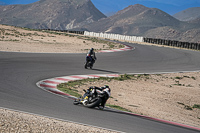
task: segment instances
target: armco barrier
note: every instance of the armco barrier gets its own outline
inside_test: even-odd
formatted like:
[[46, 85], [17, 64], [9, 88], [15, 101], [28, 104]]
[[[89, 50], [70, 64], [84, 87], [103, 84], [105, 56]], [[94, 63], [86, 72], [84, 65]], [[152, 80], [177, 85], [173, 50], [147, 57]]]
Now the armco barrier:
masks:
[[43, 29], [41, 30], [51, 31], [64, 32], [68, 33], [81, 34], [83, 35], [84, 33], [84, 31], [75, 31], [65, 30], [61, 30], [47, 29]]
[[156, 44], [168, 46], [177, 47], [189, 49], [200, 50], [200, 44], [198, 43], [184, 42], [172, 40], [157, 39], [151, 38], [144, 38], [144, 40], [143, 38], [144, 42]]

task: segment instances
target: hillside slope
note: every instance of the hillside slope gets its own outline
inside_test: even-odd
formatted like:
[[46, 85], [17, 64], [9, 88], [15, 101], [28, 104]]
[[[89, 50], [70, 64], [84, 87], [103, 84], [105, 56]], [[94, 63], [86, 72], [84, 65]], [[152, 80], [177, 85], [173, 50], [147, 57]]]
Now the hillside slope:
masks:
[[180, 21], [168, 14], [158, 9], [154, 8], [149, 8], [139, 4], [135, 4], [137, 5], [132, 5], [118, 12], [114, 15], [107, 18], [102, 19], [97, 22], [91, 23], [91, 24], [83, 27], [89, 31], [102, 32], [121, 34], [147, 37], [156, 38], [175, 40], [183, 41], [187, 41], [198, 42], [200, 37], [199, 33], [200, 33], [199, 27], [200, 29], [200, 27], [198, 23], [189, 23]]
[[52, 29], [57, 29], [66, 30], [82, 26], [89, 23], [96, 21], [102, 18], [107, 17], [99, 11], [93, 4], [90, 0], [41, 0], [39, 1], [31, 4], [23, 5], [14, 5], [0, 6], [0, 24], [4, 24], [17, 26], [30, 28], [37, 29], [47, 28]]

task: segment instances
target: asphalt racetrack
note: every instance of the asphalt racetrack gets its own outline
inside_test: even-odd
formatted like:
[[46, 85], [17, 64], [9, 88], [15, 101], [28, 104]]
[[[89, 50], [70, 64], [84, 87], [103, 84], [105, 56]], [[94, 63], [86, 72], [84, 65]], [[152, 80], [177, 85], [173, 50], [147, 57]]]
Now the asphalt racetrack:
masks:
[[110, 74], [139, 73], [175, 72], [192, 71], [200, 70], [200, 52], [198, 51], [184, 50], [160, 47], [132, 44], [127, 44], [136, 48], [133, 50], [124, 52], [104, 53], [98, 53], [97, 56], [98, 59], [94, 66], [93, 70], [84, 69], [84, 63], [86, 54], [51, 54], [5, 52], [0, 52], [0, 107], [8, 108], [56, 118], [101, 127], [124, 132], [135, 133], [199, 133], [199, 131], [186, 128], [163, 123], [131, 115], [125, 114], [107, 109], [103, 111], [96, 109], [90, 109], [73, 105], [73, 101], [70, 99], [58, 96], [43, 90], [36, 86], [36, 82], [45, 79], [61, 76], [92, 74]]

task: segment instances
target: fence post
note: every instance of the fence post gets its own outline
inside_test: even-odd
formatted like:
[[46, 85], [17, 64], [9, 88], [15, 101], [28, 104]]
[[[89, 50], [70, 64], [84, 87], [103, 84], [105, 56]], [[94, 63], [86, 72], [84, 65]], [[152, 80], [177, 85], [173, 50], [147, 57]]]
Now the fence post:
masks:
[[197, 45], [197, 50], [200, 50], [200, 44], [198, 42]]

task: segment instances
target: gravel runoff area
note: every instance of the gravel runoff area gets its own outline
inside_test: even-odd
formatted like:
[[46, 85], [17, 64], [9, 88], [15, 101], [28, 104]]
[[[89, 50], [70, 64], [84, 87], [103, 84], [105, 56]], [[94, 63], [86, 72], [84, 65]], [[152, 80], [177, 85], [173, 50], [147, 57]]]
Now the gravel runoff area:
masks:
[[77, 123], [67, 122], [50, 118], [49, 118], [42, 116], [20, 112], [10, 110], [6, 109], [0, 109], [0, 133], [23, 133], [27, 132], [32, 133], [117, 133], [114, 131], [110, 131], [105, 129], [78, 124]]
[[[191, 73], [182, 73], [159, 75], [153, 75], [143, 78], [135, 80], [92, 83], [78, 87], [81, 89], [86, 88], [89, 86], [101, 86], [108, 83], [112, 89], [112, 97], [108, 101], [109, 104], [118, 105], [128, 109], [136, 113], [167, 120], [189, 125], [193, 126], [200, 127], [200, 109], [196, 108], [192, 108], [194, 104], [200, 105], [200, 72], [195, 72]], [[92, 47], [99, 50], [109, 48], [108, 44], [101, 43], [91, 40], [84, 39], [74, 36], [70, 36], [47, 33], [46, 32], [30, 31], [14, 27], [0, 25], [0, 51], [27, 52], [52, 53], [84, 53]], [[1, 108], [0, 111], [0, 132], [64, 132], [95, 132], [114, 132], [108, 130], [87, 126], [75, 123], [61, 121], [50, 118], [15, 111]], [[134, 101], [132, 104], [128, 104], [130, 101]], [[115, 88], [121, 91], [114, 91]], [[128, 94], [125, 92], [132, 92]]]

